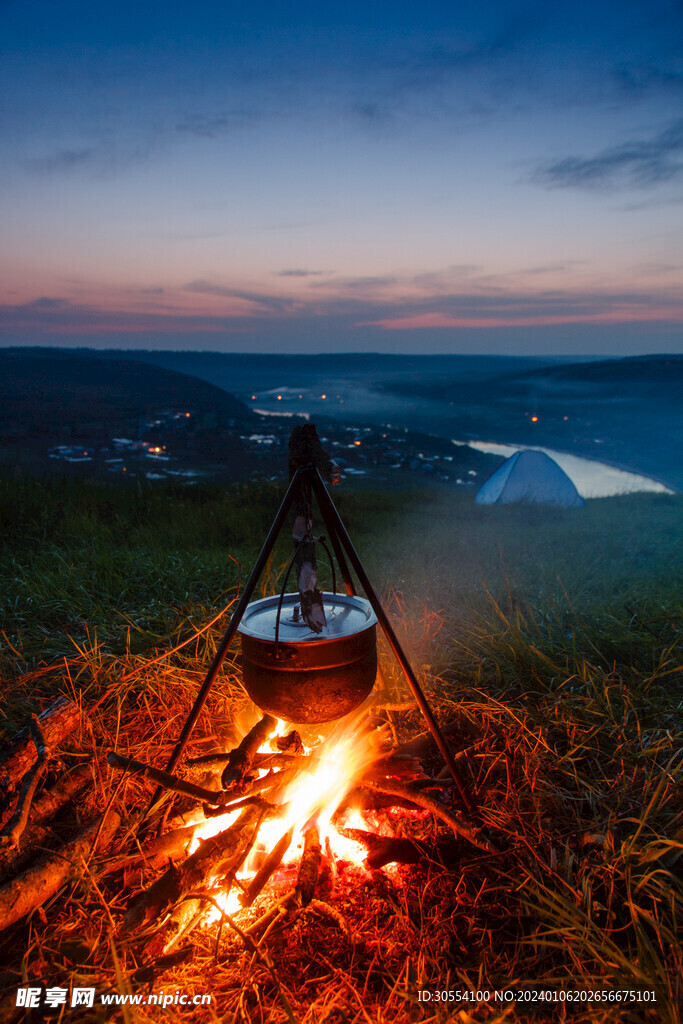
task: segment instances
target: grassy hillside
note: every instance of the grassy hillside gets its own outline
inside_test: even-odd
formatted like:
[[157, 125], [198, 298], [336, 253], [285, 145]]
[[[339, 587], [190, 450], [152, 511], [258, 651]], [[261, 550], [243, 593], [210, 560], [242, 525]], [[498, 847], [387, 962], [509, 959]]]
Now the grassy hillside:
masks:
[[[683, 694], [683, 497], [640, 494], [591, 502], [576, 512], [474, 506], [471, 496], [444, 491], [380, 493], [343, 488], [333, 494], [367, 569], [384, 598], [439, 719], [452, 723], [451, 748], [468, 752], [460, 764], [478, 805], [476, 821], [503, 853], [493, 856], [463, 845], [456, 867], [446, 873], [438, 863], [396, 868], [352, 883], [340, 881], [328, 899], [361, 933], [352, 944], [333, 922], [312, 922], [300, 947], [294, 930], [269, 933], [264, 943], [273, 971], [262, 970], [224, 930], [220, 959], [215, 927], [191, 936], [189, 959], [153, 965], [166, 990], [212, 991], [235, 1019], [323, 1021], [332, 997], [347, 1021], [450, 1024], [454, 1008], [417, 1003], [417, 988], [475, 991], [528, 988], [647, 993], [647, 1000], [550, 1004], [481, 1007], [482, 1020], [519, 1022], [573, 1019], [581, 1024], [680, 1022], [683, 821], [677, 796], [683, 781], [681, 701]], [[63, 755], [68, 765], [113, 746], [154, 764], [164, 763], [225, 627], [240, 575], [248, 571], [282, 494], [276, 486], [139, 493], [89, 484], [5, 482], [0, 488], [0, 622], [5, 642], [0, 668], [4, 688], [3, 723], [7, 733], [60, 692], [73, 695], [90, 714], [91, 727]], [[120, 960], [131, 973], [146, 962], [146, 940], [135, 947], [116, 931], [127, 899], [128, 877], [114, 874], [92, 886], [88, 877], [46, 906], [47, 926], [34, 917], [0, 936], [6, 992], [13, 994], [20, 978], [48, 977], [52, 985], [69, 984], [75, 970], [85, 984], [109, 985]], [[240, 685], [237, 653], [231, 653], [198, 726], [195, 752], [221, 744], [251, 712]], [[403, 739], [425, 728], [397, 669], [384, 651], [379, 713]], [[120, 788], [99, 761], [97, 780], [78, 812], [92, 815], [112, 799], [132, 830], [150, 789], [134, 778]], [[262, 581], [266, 592], [274, 590], [291, 552], [286, 534]], [[258, 1008], [244, 979], [246, 972], [258, 985]], [[93, 873], [114, 854], [114, 849], [93, 862]], [[443, 766], [435, 756], [427, 768], [435, 776]], [[286, 991], [291, 1013], [283, 1014], [281, 992]], [[76, 914], [80, 947], [73, 951]], [[385, 711], [386, 700], [403, 710]]]
[[0, 349], [0, 446], [30, 450], [32, 442], [43, 450], [49, 444], [104, 441], [116, 434], [137, 438], [146, 420], [164, 410], [191, 410], [195, 424], [208, 416], [215, 428], [236, 421], [247, 423], [253, 421], [253, 414], [234, 396], [203, 381], [169, 370], [132, 361], [118, 360], [105, 361], [87, 356], [36, 349]]

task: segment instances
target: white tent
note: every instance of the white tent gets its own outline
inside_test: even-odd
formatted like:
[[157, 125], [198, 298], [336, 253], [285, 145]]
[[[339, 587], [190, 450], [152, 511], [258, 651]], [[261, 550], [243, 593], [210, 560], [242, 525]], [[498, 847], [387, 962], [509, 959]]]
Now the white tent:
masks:
[[573, 482], [554, 460], [544, 453], [536, 450], [523, 450], [514, 453], [483, 485], [476, 496], [476, 503], [481, 504], [504, 504], [516, 502], [528, 502], [566, 508], [574, 508], [584, 506], [585, 502], [578, 492]]

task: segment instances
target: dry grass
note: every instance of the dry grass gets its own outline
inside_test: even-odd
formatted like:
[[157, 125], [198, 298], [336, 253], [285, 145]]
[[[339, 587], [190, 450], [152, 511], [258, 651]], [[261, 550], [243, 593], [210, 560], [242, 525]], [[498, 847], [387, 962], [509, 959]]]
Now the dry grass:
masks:
[[[679, 1021], [681, 966], [680, 940], [681, 768], [681, 734], [674, 710], [663, 716], [661, 687], [677, 665], [674, 651], [651, 677], [626, 680], [584, 661], [567, 675], [567, 664], [551, 666], [555, 685], [541, 685], [539, 672], [519, 676], [513, 693], [482, 683], [458, 694], [459, 680], [431, 679], [431, 696], [441, 719], [461, 722], [453, 749], [477, 744], [466, 769], [486, 832], [503, 852], [489, 857], [463, 844], [458, 868], [444, 871], [441, 865], [394, 866], [369, 875], [351, 868], [341, 871], [328, 901], [348, 925], [350, 935], [331, 914], [313, 907], [284, 929], [273, 928], [253, 949], [228, 925], [196, 930], [176, 962], [155, 961], [153, 936], [123, 937], [118, 929], [128, 901], [143, 878], [117, 873], [95, 880], [110, 859], [129, 849], [152, 788], [135, 776], [113, 776], [102, 761], [103, 751], [112, 747], [155, 764], [164, 764], [220, 633], [216, 627], [163, 663], [151, 664], [152, 658], [112, 658], [94, 643], [64, 668], [17, 677], [8, 696], [17, 705], [46, 703], [60, 689], [83, 704], [85, 728], [62, 755], [66, 766], [93, 757], [93, 785], [83, 803], [56, 831], [68, 831], [113, 801], [125, 822], [114, 847], [84, 866], [80, 880], [1, 939], [8, 1003], [3, 1020], [20, 1019], [11, 1006], [17, 984], [34, 980], [51, 986], [94, 985], [98, 991], [212, 993], [213, 1007], [191, 1010], [169, 1005], [164, 1019], [284, 1022], [377, 1022], [566, 1019], [581, 1021]], [[527, 987], [550, 989], [613, 989], [655, 992], [656, 1004], [512, 1004], [418, 1002], [418, 990], [496, 991]], [[231, 662], [214, 690], [192, 742], [193, 753], [230, 746], [253, 714]], [[461, 643], [483, 665], [482, 644], [524, 649], [520, 632], [530, 624], [506, 619], [500, 608], [492, 605], [499, 629], [490, 622]], [[280, 890], [270, 886], [240, 923], [243, 929], [270, 906]], [[391, 714], [403, 738], [422, 728], [416, 711]], [[428, 816], [408, 817], [407, 831], [429, 837], [441, 831]], [[129, 1007], [120, 1019], [143, 1022], [159, 1019], [159, 1007]], [[408, 696], [394, 681], [388, 695], [400, 703]], [[101, 1009], [77, 1019], [105, 1019]]]
[[[431, 535], [440, 537], [431, 563], [414, 539], [425, 518], [408, 521], [400, 573], [371, 565], [373, 579], [394, 579], [402, 592], [387, 599], [440, 720], [458, 723], [450, 741], [453, 751], [472, 748], [466, 762], [459, 762], [478, 804], [480, 824], [502, 852], [490, 857], [463, 842], [458, 865], [394, 866], [368, 875], [352, 868], [341, 871], [324, 901], [281, 928], [276, 925], [250, 945], [228, 922], [197, 930], [168, 960], [159, 955], [155, 935], [124, 937], [120, 924], [130, 898], [154, 873], [103, 871], [130, 849], [153, 787], [139, 778], [112, 774], [103, 757], [111, 748], [163, 767], [226, 624], [224, 618], [202, 633], [190, 623], [209, 622], [235, 592], [216, 585], [216, 608], [150, 612], [157, 561], [139, 569], [146, 590], [141, 614], [129, 607], [129, 643], [120, 643], [113, 625], [102, 643], [91, 625], [78, 630], [68, 658], [46, 665], [30, 661], [38, 649], [51, 662], [55, 632], [44, 642], [39, 611], [16, 613], [3, 666], [4, 711], [8, 732], [63, 692], [82, 704], [84, 727], [60, 752], [66, 768], [92, 757], [92, 785], [84, 798], [55, 823], [55, 840], [68, 836], [113, 801], [124, 823], [111, 848], [95, 856], [74, 883], [16, 927], [0, 935], [2, 1023], [23, 1019], [14, 1003], [17, 984], [92, 985], [99, 992], [211, 993], [212, 1007], [142, 1006], [78, 1012], [77, 1020], [178, 1021], [350, 1024], [544, 1021], [681, 1023], [681, 875], [683, 844], [680, 608], [672, 591], [668, 531], [659, 541], [657, 573], [636, 546], [655, 505], [623, 499], [634, 515], [622, 525], [634, 565], [627, 607], [607, 599], [611, 570], [590, 552], [580, 566], [574, 554], [601, 521], [596, 505], [583, 520], [522, 521], [500, 543], [505, 565], [533, 544], [549, 587], [493, 585], [487, 597], [475, 557], [475, 529], [454, 531], [452, 512], [428, 506]], [[255, 717], [232, 661], [226, 664], [193, 737], [190, 754], [231, 746]], [[528, 988], [559, 992], [580, 990], [654, 992], [657, 1002], [495, 1002], [493, 992]], [[403, 708], [385, 712], [400, 740], [425, 727], [390, 659], [383, 658], [383, 701]], [[441, 562], [459, 566], [453, 590], [412, 588], [405, 560], [411, 557], [436, 580]], [[237, 923], [243, 931], [287, 889], [288, 877], [280, 876]], [[383, 819], [425, 839], [445, 833], [428, 815]], [[419, 1002], [419, 990], [492, 993], [483, 1002]], [[59, 592], [59, 573], [49, 582], [48, 609], [66, 623], [74, 599]], [[492, 565], [490, 537], [501, 537], [492, 512], [483, 548]], [[604, 551], [615, 566], [618, 553], [603, 521]], [[171, 589], [175, 565], [163, 562], [165, 591]], [[582, 579], [591, 601], [574, 606]], [[469, 606], [457, 595], [477, 589], [477, 601]], [[427, 764], [433, 775], [442, 770], [437, 754]], [[180, 799], [164, 808], [171, 816], [184, 806]], [[156, 660], [166, 649], [188, 641], [171, 656]], [[570, 567], [579, 583], [562, 588]], [[102, 563], [109, 573], [115, 556], [108, 554]], [[105, 596], [108, 576], [96, 584]]]

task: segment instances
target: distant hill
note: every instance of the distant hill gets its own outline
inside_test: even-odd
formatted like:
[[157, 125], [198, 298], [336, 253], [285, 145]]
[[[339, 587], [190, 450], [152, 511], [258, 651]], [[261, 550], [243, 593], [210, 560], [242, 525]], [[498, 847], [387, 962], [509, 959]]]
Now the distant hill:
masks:
[[190, 411], [200, 417], [210, 417], [212, 423], [220, 427], [232, 421], [253, 422], [255, 418], [249, 409], [231, 394], [202, 380], [174, 371], [131, 360], [115, 359], [107, 360], [66, 350], [30, 349], [0, 349], [0, 440], [9, 441], [37, 438], [58, 442], [81, 436], [96, 438], [105, 437], [116, 431], [125, 431], [136, 437], [142, 421], [163, 409]]
[[642, 384], [656, 384], [668, 389], [672, 386], [683, 384], [683, 354], [644, 356], [566, 364], [534, 370], [529, 373], [529, 377], [543, 377], [605, 385], [617, 383]]
[[480, 382], [451, 379], [413, 381], [409, 385], [394, 381], [390, 386], [395, 394], [420, 395], [448, 422], [452, 436], [551, 447], [618, 465], [659, 478], [677, 489], [683, 486], [683, 355], [656, 355], [564, 364], [503, 373]]

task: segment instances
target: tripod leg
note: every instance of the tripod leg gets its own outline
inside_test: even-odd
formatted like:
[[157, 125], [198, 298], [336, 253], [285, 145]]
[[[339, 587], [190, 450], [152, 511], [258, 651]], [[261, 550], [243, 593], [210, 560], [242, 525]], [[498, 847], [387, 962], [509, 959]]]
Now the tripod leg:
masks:
[[[172, 772], [185, 747], [223, 662], [233, 638], [271, 552], [291, 506], [298, 481], [299, 471], [292, 479], [255, 564], [232, 616], [229, 625], [183, 727], [182, 731], [167, 764], [166, 771]], [[163, 790], [159, 787], [153, 796], [150, 807], [159, 799]]]
[[347, 595], [355, 597], [356, 591], [346, 559], [343, 547], [339, 539], [334, 519], [329, 515], [329, 510], [318, 502], [327, 533], [333, 549], [335, 557], [343, 578]]
[[352, 542], [317, 470], [313, 476], [313, 485], [319, 505], [327, 526], [326, 515], [334, 525], [337, 535], [344, 547], [351, 563], [373, 609], [390, 646], [402, 670], [431, 733], [441, 753], [463, 801], [468, 811], [473, 812], [474, 806], [455, 764], [427, 700], [390, 622], [354, 548]]

